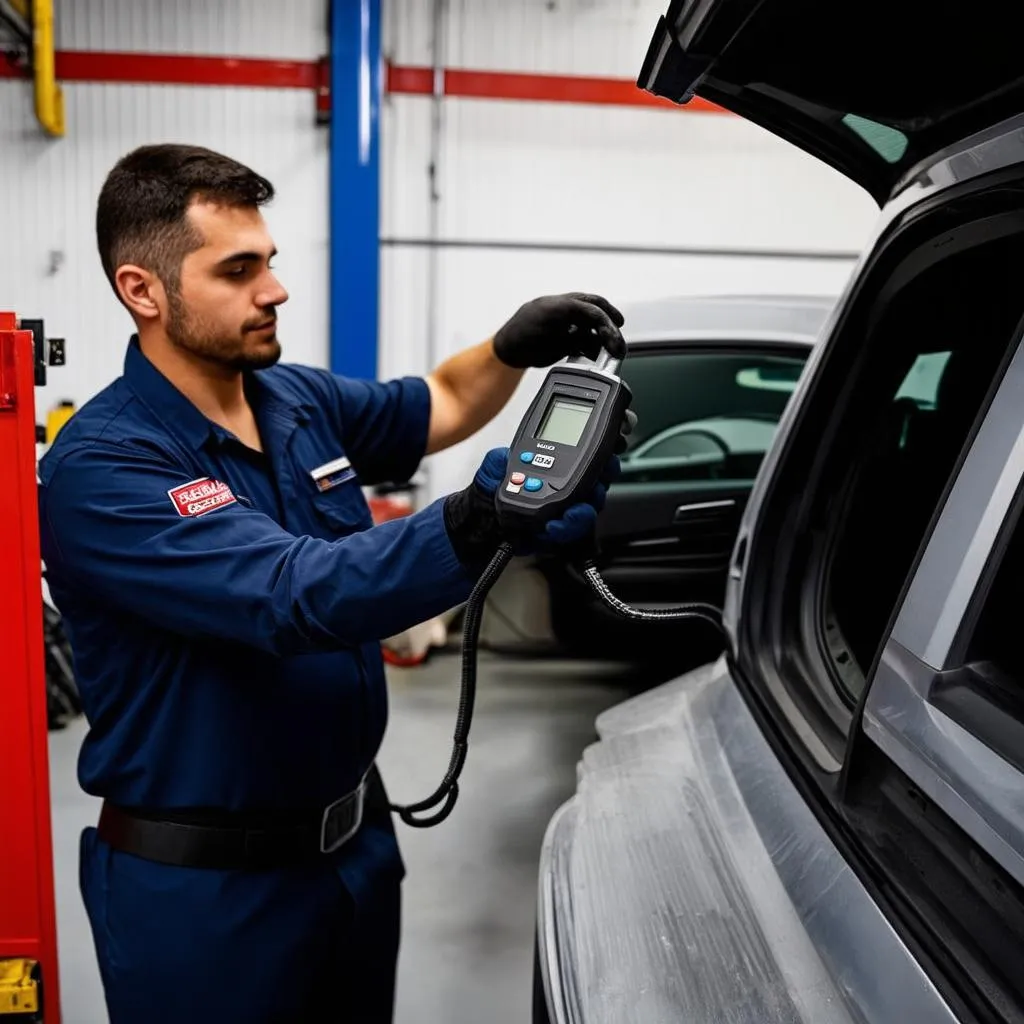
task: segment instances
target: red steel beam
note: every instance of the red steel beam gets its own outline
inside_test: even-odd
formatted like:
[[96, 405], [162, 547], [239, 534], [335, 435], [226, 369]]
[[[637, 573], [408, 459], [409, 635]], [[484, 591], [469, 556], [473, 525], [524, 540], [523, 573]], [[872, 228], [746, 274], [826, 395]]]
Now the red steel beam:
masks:
[[[291, 61], [220, 56], [88, 51], [61, 51], [56, 54], [56, 78], [66, 83], [172, 84], [200, 86], [301, 89], [323, 92], [322, 62]], [[443, 96], [461, 98], [676, 109], [676, 104], [645, 92], [629, 79], [449, 68], [442, 72]], [[391, 94], [432, 95], [434, 71], [429, 67], [387, 64], [384, 90]], [[696, 97], [682, 109], [691, 112], [725, 113], [721, 107]], [[25, 67], [0, 61], [0, 78], [28, 77], [29, 72]], [[320, 106], [326, 106], [326, 98], [321, 95]]]
[[[642, 90], [630, 79], [608, 78], [462, 69], [443, 69], [443, 94], [450, 97], [580, 104], [650, 107], [701, 112], [725, 113], [722, 107], [697, 97], [681, 109], [672, 102]], [[394, 94], [429, 95], [433, 93], [433, 70], [428, 67], [388, 65], [386, 77], [386, 91]]]
[[[141, 84], [178, 84], [200, 86], [226, 86], [317, 90], [319, 78], [317, 62], [285, 61], [234, 57], [91, 51], [59, 51], [55, 56], [57, 78], [63, 82]], [[27, 69], [0, 62], [0, 77], [23, 77], [28, 75]]]

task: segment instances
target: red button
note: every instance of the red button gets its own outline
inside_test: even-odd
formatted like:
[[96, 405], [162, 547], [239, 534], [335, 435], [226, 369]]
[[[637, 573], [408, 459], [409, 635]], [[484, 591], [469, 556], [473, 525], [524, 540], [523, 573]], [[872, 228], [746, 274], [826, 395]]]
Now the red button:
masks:
[[520, 472], [513, 472], [510, 477], [510, 481], [512, 484], [519, 485], [523, 484], [526, 478], [525, 474]]

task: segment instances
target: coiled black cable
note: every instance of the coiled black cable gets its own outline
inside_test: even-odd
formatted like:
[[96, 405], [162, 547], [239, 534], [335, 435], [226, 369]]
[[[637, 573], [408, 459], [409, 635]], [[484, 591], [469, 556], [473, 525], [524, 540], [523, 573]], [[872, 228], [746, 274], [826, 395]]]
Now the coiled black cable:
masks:
[[[460, 697], [449, 767], [442, 781], [431, 796], [414, 804], [389, 806], [408, 826], [426, 828], [438, 824], [450, 815], [459, 796], [458, 780], [465, 764], [468, 750], [468, 738], [475, 702], [477, 675], [477, 649], [483, 613], [488, 593], [513, 557], [513, 547], [503, 542], [473, 588], [465, 609]], [[609, 590], [592, 559], [583, 564], [583, 575], [593, 592], [611, 609], [621, 616], [634, 620], [655, 622], [699, 618], [725, 633], [720, 610], [709, 604], [691, 603], [663, 609], [637, 609], [620, 600]], [[439, 810], [428, 816], [419, 816], [439, 806]]]
[[[513, 548], [509, 543], [502, 543], [473, 588], [466, 606], [464, 618], [461, 684], [459, 704], [453, 739], [453, 747], [448, 769], [442, 781], [433, 794], [424, 800], [404, 806], [391, 805], [391, 809], [408, 825], [418, 828], [427, 828], [439, 823], [449, 816], [457, 800], [459, 792], [458, 779], [464, 767], [468, 750], [468, 737], [475, 702], [477, 675], [477, 648], [483, 613], [488, 593], [513, 557]], [[424, 817], [417, 816], [431, 810], [442, 804], [434, 814]]]

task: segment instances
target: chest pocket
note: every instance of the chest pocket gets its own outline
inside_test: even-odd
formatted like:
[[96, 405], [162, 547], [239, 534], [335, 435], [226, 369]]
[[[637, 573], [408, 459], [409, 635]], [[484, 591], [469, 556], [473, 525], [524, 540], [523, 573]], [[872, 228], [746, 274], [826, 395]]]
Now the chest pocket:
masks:
[[314, 494], [313, 504], [317, 517], [335, 536], [348, 534], [368, 528], [372, 525], [372, 517], [357, 477], [353, 477], [334, 485], [323, 491], [318, 490], [313, 482], [307, 477], [307, 481]]
[[302, 496], [304, 507], [313, 513], [305, 516], [305, 529], [325, 539], [330, 540], [366, 529], [373, 525], [370, 510], [363, 495], [361, 483], [336, 433], [322, 430], [298, 430], [291, 445], [292, 463], [296, 478], [297, 491]]

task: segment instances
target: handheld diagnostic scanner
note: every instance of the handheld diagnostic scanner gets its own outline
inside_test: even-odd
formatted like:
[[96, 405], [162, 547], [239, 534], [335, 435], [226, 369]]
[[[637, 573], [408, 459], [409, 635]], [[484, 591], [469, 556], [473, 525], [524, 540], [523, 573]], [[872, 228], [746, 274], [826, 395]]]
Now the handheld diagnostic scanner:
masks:
[[569, 506], [585, 501], [593, 491], [616, 448], [623, 420], [632, 398], [630, 388], [616, 375], [621, 362], [603, 351], [596, 363], [580, 356], [552, 367], [520, 425], [511, 444], [507, 475], [494, 496], [500, 523], [511, 533], [540, 531], [547, 521], [560, 517]]

